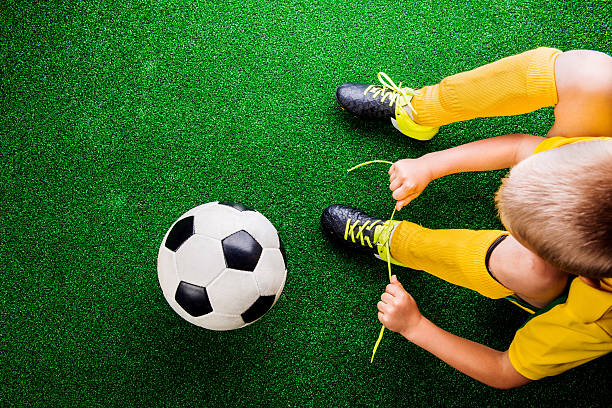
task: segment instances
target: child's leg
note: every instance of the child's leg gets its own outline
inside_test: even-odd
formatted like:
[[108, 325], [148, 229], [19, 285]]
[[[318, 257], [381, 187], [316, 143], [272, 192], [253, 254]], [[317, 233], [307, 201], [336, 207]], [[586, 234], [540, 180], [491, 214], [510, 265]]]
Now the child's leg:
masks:
[[587, 50], [576, 50], [562, 53], [557, 59], [555, 66], [555, 75], [559, 102], [555, 107], [555, 123], [547, 136], [581, 137], [586, 136], [612, 136], [612, 57], [604, 53]]
[[420, 88], [421, 96], [413, 97], [412, 104], [416, 112], [413, 119], [420, 125], [436, 127], [460, 121], [481, 117], [518, 115], [536, 110], [543, 107], [555, 105], [558, 101], [555, 83], [555, 61], [562, 51], [550, 48], [540, 48], [505, 58], [481, 67], [444, 78], [439, 84]]
[[[541, 260], [519, 244], [510, 236], [497, 245], [494, 250], [489, 251], [495, 241], [508, 232], [489, 230], [478, 231], [468, 230], [432, 230], [407, 222], [401, 222], [394, 231], [391, 241], [391, 255], [394, 259], [411, 268], [425, 271], [451, 283], [474, 290], [489, 298], [500, 298], [515, 294], [537, 307], [542, 307], [557, 296], [564, 288], [567, 275], [556, 273]], [[487, 268], [487, 259], [490, 255], [489, 266], [491, 274]]]

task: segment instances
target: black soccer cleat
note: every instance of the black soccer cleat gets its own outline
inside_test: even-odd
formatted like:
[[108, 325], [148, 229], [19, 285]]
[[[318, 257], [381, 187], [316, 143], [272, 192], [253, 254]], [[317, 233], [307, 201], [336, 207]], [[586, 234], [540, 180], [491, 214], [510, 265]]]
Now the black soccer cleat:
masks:
[[416, 93], [413, 89], [396, 85], [385, 73], [379, 72], [378, 78], [381, 85], [371, 85], [353, 82], [345, 83], [339, 86], [336, 91], [336, 99], [342, 108], [347, 111], [360, 118], [367, 119], [395, 119], [398, 107], [396, 106], [398, 102], [401, 107], [409, 104], [411, 109], [410, 101]]
[[395, 220], [389, 220], [385, 221], [381, 219], [373, 217], [357, 209], [344, 205], [336, 204], [328, 207], [323, 211], [321, 218], [321, 224], [324, 232], [329, 236], [331, 240], [347, 248], [371, 254], [384, 261], [403, 266], [400, 262], [393, 258], [390, 253], [390, 240], [391, 234], [395, 228], [400, 222]]
[[386, 223], [384, 220], [370, 216], [363, 212], [354, 208], [344, 205], [336, 204], [328, 207], [324, 210], [321, 216], [321, 225], [325, 233], [334, 241], [345, 247], [362, 251], [374, 254], [378, 254], [378, 250], [377, 246], [381, 244], [376, 242], [380, 235], [381, 230], [385, 227]]
[[381, 85], [370, 85], [352, 82], [341, 84], [336, 90], [336, 100], [342, 108], [359, 118], [368, 119], [390, 120], [394, 127], [405, 135], [418, 140], [430, 140], [440, 128], [420, 125], [411, 118], [416, 112], [412, 106], [411, 100], [420, 93], [413, 89], [396, 85], [384, 72], [378, 72], [378, 78]]
[[389, 97], [389, 92], [383, 92], [383, 88], [361, 83], [353, 82], [348, 82], [340, 85], [336, 90], [336, 100], [341, 107], [355, 116], [362, 119], [390, 119], [395, 117], [395, 107], [396, 99]]

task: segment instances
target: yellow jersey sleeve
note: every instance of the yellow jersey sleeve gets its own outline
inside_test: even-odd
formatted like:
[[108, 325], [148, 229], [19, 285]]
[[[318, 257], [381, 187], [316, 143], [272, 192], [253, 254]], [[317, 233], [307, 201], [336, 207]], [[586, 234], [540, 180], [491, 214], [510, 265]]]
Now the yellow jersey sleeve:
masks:
[[612, 140], [612, 138], [608, 137], [577, 137], [573, 138], [561, 137], [554, 137], [550, 138], [547, 138], [539, 144], [534, 151], [533, 154], [535, 154], [569, 144], [581, 142], [593, 141], [598, 140]]
[[608, 353], [612, 350], [612, 292], [592, 288], [577, 278], [572, 283], [566, 302], [558, 305], [528, 321], [515, 335], [509, 349], [509, 357], [512, 365], [520, 374], [530, 379], [535, 380], [548, 376], [556, 375]]

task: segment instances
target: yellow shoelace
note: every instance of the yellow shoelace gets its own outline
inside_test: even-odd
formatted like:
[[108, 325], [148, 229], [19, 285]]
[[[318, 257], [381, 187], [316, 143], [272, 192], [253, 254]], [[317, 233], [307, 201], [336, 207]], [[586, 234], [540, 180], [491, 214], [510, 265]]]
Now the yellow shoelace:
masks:
[[[385, 246], [387, 260], [388, 274], [389, 281], [391, 280], [392, 272], [391, 273], [390, 248], [389, 250], [390, 243], [388, 238], [384, 246]], [[376, 352], [382, 340], [385, 328], [382, 324], [379, 335], [372, 352], [370, 363], [372, 363]], [[374, 160], [359, 164], [347, 170], [348, 173], [360, 167], [374, 163], [383, 163], [393, 165], [394, 163], [382, 160]], [[349, 233], [350, 224], [350, 219], [348, 219], [345, 231], [345, 241], [350, 233], [354, 243], [355, 241], [352, 231], [359, 222], [359, 219], [354, 223], [350, 232]], [[368, 221], [358, 230], [357, 238], [361, 235], [361, 244], [364, 246], [362, 230], [367, 227]], [[391, 217], [387, 223], [388, 227], [392, 226], [392, 221], [393, 221], [396, 209], [394, 208]], [[368, 237], [366, 237], [368, 243], [371, 248], [372, 246]], [[371, 226], [374, 226], [374, 222]]]
[[[417, 113], [409, 102], [412, 96], [417, 96], [421, 94], [419, 92], [411, 88], [400, 86], [403, 84], [396, 85], [392, 79], [388, 75], [383, 72], [379, 72], [377, 76], [383, 88], [375, 85], [371, 85], [366, 88], [364, 92], [364, 97], [369, 92], [373, 92], [373, 99], [379, 96], [381, 97], [380, 102], [384, 103], [387, 98], [389, 98], [389, 106], [393, 106], [393, 103], [398, 102], [402, 105], [408, 104], [413, 113]], [[403, 101], [399, 98], [404, 97]]]
[[358, 228], [356, 236], [354, 233], [354, 231], [358, 224], [360, 224], [361, 220], [357, 220], [353, 223], [351, 223], [351, 218], [348, 218], [346, 223], [345, 230], [344, 239], [348, 240], [349, 235], [353, 243], [360, 239], [361, 246], [365, 246], [366, 242], [370, 248], [374, 248], [372, 244], [369, 237], [364, 235], [363, 232], [365, 230], [369, 232], [377, 225], [380, 223], [377, 221], [370, 223], [370, 221], [366, 221], [363, 225]]

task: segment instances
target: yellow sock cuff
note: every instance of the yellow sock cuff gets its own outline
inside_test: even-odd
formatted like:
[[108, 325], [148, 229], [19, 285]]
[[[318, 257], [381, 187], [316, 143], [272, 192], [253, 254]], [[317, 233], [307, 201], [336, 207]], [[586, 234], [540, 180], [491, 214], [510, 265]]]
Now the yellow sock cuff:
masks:
[[420, 95], [413, 98], [412, 105], [416, 111], [414, 119], [419, 125], [430, 126], [441, 126], [447, 124], [480, 117], [504, 116], [517, 115], [533, 111], [543, 107], [556, 105], [558, 101], [554, 73], [555, 58], [562, 52], [556, 49], [541, 47], [482, 66], [470, 71], [464, 72], [444, 78], [439, 84], [419, 89]]
[[404, 265], [413, 269], [422, 270], [449, 282], [475, 291], [487, 297], [497, 299], [513, 294], [511, 290], [505, 287], [491, 276], [486, 267], [485, 260], [487, 251], [493, 242], [502, 235], [507, 234], [507, 231], [489, 230], [478, 231], [453, 229], [445, 230], [434, 230], [425, 228], [413, 223], [403, 221], [395, 230], [391, 240], [391, 256]]

